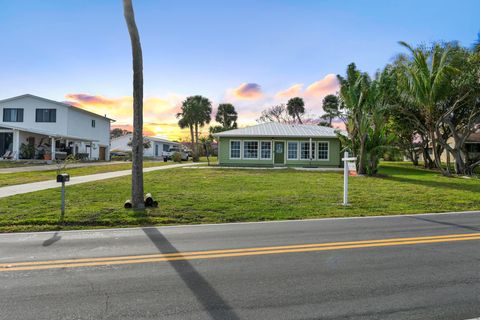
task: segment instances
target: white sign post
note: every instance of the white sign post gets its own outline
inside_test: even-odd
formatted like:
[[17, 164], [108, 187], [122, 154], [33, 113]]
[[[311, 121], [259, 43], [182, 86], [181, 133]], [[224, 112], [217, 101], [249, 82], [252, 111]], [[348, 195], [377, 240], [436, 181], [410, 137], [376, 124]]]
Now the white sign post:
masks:
[[348, 185], [349, 167], [348, 162], [351, 161], [356, 161], [357, 158], [355, 157], [348, 157], [348, 153], [346, 150], [344, 153], [344, 158], [342, 159], [344, 162], [344, 188], [343, 201], [343, 205], [346, 206], [348, 205]]

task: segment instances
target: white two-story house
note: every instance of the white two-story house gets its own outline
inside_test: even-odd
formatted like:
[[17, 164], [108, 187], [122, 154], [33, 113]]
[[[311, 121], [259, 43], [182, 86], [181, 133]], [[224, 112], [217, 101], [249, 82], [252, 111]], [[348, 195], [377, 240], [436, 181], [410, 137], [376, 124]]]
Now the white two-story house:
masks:
[[67, 104], [28, 94], [11, 98], [0, 100], [0, 157], [15, 159], [41, 159], [45, 160], [62, 159], [71, 154], [81, 159], [100, 160], [108, 160], [110, 156], [110, 127], [112, 119]]

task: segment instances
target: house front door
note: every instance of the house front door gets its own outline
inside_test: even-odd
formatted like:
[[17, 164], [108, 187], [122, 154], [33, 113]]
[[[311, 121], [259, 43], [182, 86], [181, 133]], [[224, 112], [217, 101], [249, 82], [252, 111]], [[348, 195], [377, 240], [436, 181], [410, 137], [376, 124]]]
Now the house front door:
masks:
[[103, 160], [103, 161], [107, 159], [105, 159], [106, 153], [106, 148], [104, 147], [100, 147], [99, 150], [99, 160]]
[[274, 163], [277, 164], [285, 164], [285, 156], [284, 152], [285, 152], [284, 148], [285, 144], [284, 142], [276, 141], [275, 140], [274, 149]]

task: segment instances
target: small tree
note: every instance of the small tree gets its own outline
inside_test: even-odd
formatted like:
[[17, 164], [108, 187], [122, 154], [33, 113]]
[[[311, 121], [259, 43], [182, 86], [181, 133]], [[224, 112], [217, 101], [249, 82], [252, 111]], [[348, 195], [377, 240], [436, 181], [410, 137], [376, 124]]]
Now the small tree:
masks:
[[205, 136], [200, 138], [200, 140], [202, 143], [204, 149], [205, 155], [207, 159], [208, 166], [210, 166], [210, 158], [209, 160], [210, 155], [212, 152], [212, 140], [210, 134], [209, 136]]
[[182, 159], [181, 153], [179, 152], [174, 152], [172, 155], [172, 160], [177, 163], [181, 163]]
[[132, 132], [124, 129], [119, 128], [115, 128], [110, 131], [110, 137], [113, 138], [117, 138], [131, 133]]
[[[143, 148], [146, 149], [152, 148], [151, 147], [151, 141], [144, 137], [143, 142]], [[130, 147], [132, 147], [132, 140], [131, 140], [126, 144]]]
[[256, 121], [260, 123], [272, 122], [285, 123], [292, 123], [296, 120], [295, 119], [291, 117], [289, 113], [285, 104], [282, 104], [278, 105], [272, 106], [266, 109], [261, 112], [261, 115]]
[[339, 98], [335, 95], [332, 94], [325, 96], [322, 102], [322, 106], [325, 113], [320, 119], [327, 120], [328, 126], [332, 127], [332, 120], [340, 115], [340, 109], [339, 111], [340, 103]]

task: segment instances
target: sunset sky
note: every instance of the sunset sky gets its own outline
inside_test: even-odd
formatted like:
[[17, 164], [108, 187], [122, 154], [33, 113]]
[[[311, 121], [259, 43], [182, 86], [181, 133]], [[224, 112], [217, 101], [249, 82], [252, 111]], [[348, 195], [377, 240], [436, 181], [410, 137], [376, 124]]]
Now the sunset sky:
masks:
[[[253, 124], [265, 107], [286, 102], [292, 95], [305, 98], [308, 115], [317, 117], [322, 113], [321, 100], [327, 94], [337, 92], [336, 74], [343, 74], [348, 64], [353, 61], [362, 69], [372, 74], [403, 50], [397, 43], [402, 40], [415, 45], [436, 40], [456, 40], [468, 47], [476, 40], [480, 27], [478, 16], [480, 1], [412, 1], [369, 1], [365, 0], [327, 1], [288, 0], [224, 1], [195, 0], [189, 1], [133, 0], [143, 49], [145, 90], [144, 113], [146, 133], [177, 139], [186, 135], [177, 128], [175, 115], [186, 96], [200, 94], [209, 98], [215, 108], [219, 103], [230, 102], [237, 107], [240, 125]], [[0, 28], [2, 36], [0, 83], [0, 99], [28, 93], [59, 101], [67, 101], [76, 106], [117, 119], [116, 125], [128, 127], [131, 123], [132, 81], [130, 41], [123, 17], [122, 0], [57, 0], [0, 0]]]

